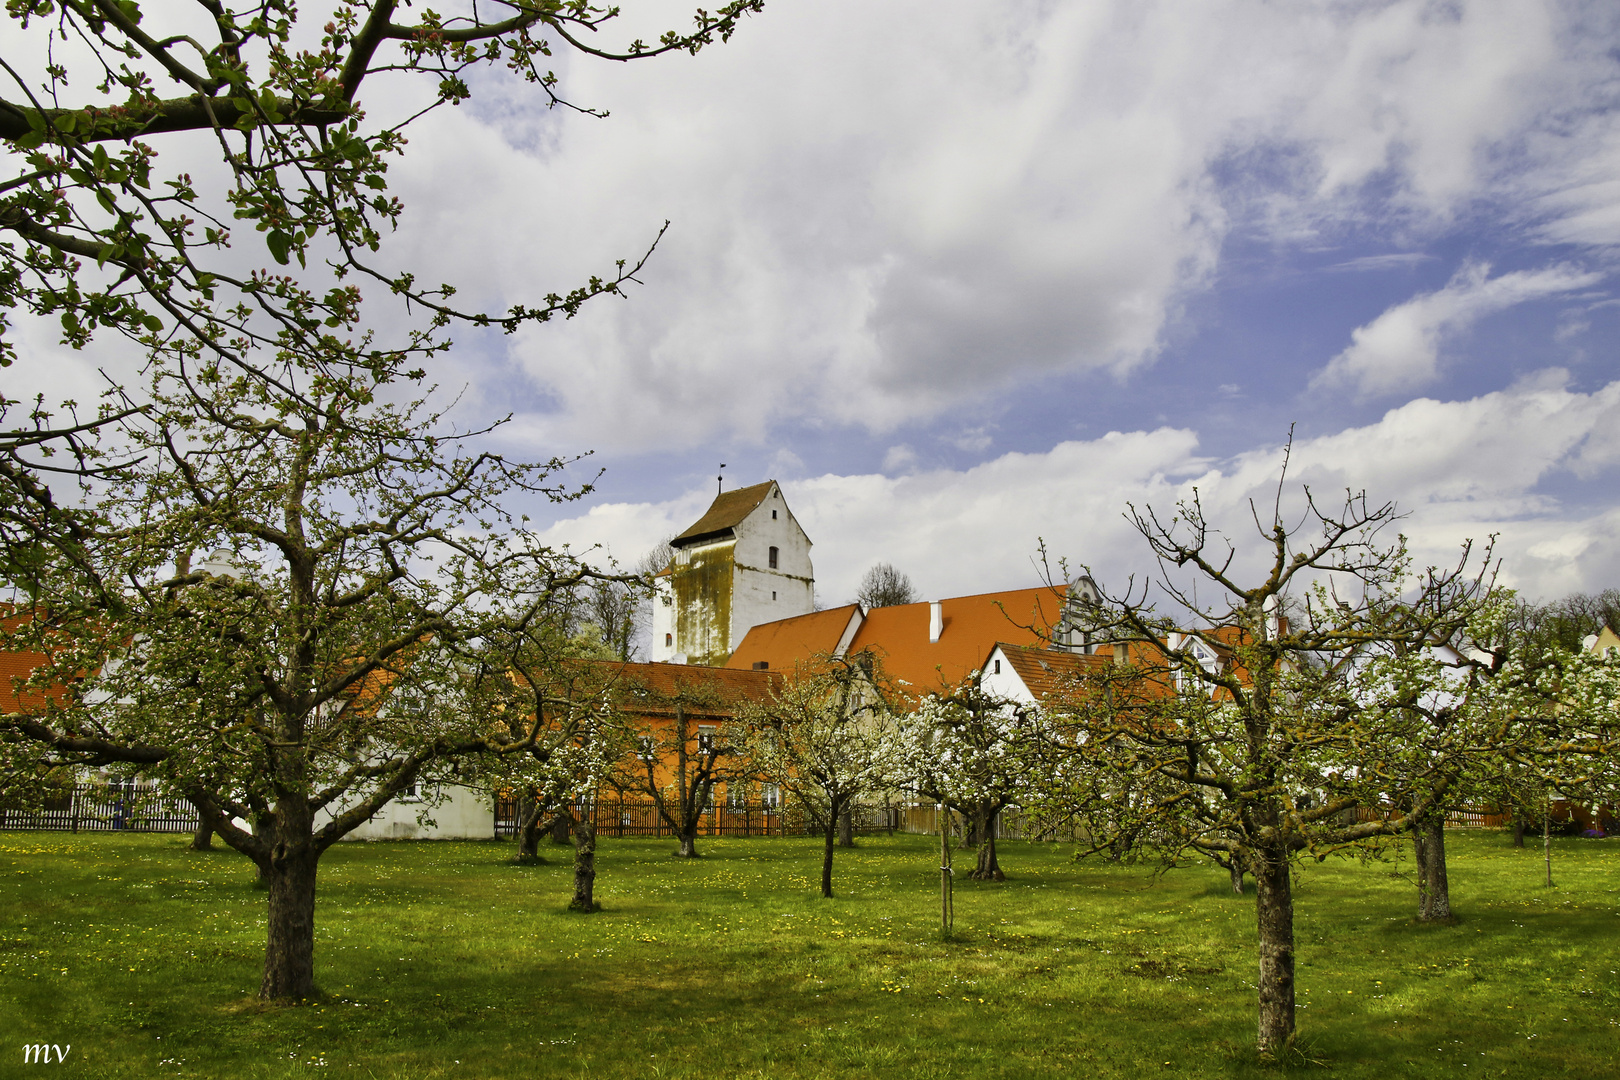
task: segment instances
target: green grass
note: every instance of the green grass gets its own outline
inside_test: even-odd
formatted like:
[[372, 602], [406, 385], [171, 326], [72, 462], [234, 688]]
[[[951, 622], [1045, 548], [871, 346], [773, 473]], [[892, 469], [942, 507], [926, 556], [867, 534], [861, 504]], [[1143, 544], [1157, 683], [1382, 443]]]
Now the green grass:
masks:
[[[1253, 1057], [1254, 900], [1230, 896], [1223, 871], [1074, 864], [1059, 845], [1006, 844], [1004, 884], [958, 883], [954, 940], [937, 937], [937, 859], [928, 837], [871, 838], [837, 860], [838, 899], [819, 900], [817, 840], [708, 840], [698, 863], [668, 859], [669, 841], [602, 841], [597, 916], [565, 914], [572, 883], [568, 849], [548, 849], [549, 865], [513, 866], [509, 845], [467, 843], [340, 844], [322, 862], [316, 962], [324, 1000], [299, 1009], [256, 1006], [264, 905], [240, 856], [185, 852], [185, 837], [0, 833], [0, 1030], [0, 1076], [42, 1074], [45, 1067], [19, 1065], [24, 1041], [73, 1045], [50, 1075], [110, 1077], [784, 1077], [1263, 1076]], [[1414, 926], [1414, 886], [1393, 874], [1410, 864], [1337, 862], [1302, 868], [1296, 897], [1302, 1051], [1337, 1076], [1617, 1076], [1620, 1060], [1620, 841], [1558, 840], [1554, 857], [1558, 888], [1542, 888], [1539, 850], [1514, 851], [1500, 833], [1450, 835], [1455, 927]]]

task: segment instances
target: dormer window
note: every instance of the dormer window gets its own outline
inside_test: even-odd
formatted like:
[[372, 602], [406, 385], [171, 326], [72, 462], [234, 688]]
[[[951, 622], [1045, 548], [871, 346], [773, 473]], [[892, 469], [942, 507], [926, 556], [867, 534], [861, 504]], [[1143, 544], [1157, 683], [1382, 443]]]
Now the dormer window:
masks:
[[779, 560], [779, 550], [775, 545], [768, 548], [768, 564], [770, 569], [777, 569]]

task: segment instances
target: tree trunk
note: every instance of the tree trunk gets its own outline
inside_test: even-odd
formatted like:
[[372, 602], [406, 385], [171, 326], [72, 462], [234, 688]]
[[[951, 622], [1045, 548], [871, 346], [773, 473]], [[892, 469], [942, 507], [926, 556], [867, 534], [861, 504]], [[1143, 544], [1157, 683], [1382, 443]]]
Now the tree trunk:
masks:
[[1286, 851], [1279, 845], [1268, 850], [1257, 851], [1255, 863], [1251, 868], [1257, 883], [1257, 914], [1259, 950], [1258, 992], [1259, 996], [1258, 1047], [1263, 1058], [1274, 1059], [1292, 1046], [1295, 1035], [1295, 961], [1290, 866]]
[[314, 920], [317, 856], [306, 842], [289, 853], [284, 843], [279, 844], [264, 867], [269, 881], [267, 924], [267, 944], [260, 998], [269, 1001], [295, 1001], [314, 997]]
[[[255, 815], [252, 825], [252, 831], [255, 836], [268, 837], [275, 827], [275, 818], [269, 814]], [[268, 862], [260, 862], [255, 860], [256, 872], [255, 888], [268, 890], [271, 885], [271, 876]]]
[[570, 911], [589, 913], [599, 910], [593, 894], [596, 872], [594, 863], [596, 832], [593, 816], [588, 814], [580, 817], [574, 825], [575, 852], [574, 871], [574, 896], [569, 906]]
[[541, 818], [544, 808], [538, 800], [525, 800], [517, 831], [519, 842], [518, 858], [520, 862], [528, 862], [539, 861], [538, 845], [541, 828]]
[[1244, 881], [1245, 875], [1245, 866], [1241, 857], [1237, 852], [1233, 852], [1228, 861], [1228, 867], [1233, 892], [1240, 897], [1245, 893]]
[[187, 850], [196, 851], [209, 851], [214, 850], [212, 842], [213, 830], [210, 825], [200, 820]]
[[832, 883], [833, 862], [835, 845], [835, 820], [830, 817], [824, 832], [824, 854], [821, 881], [821, 890], [823, 898], [833, 898]]
[[551, 821], [550, 837], [553, 844], [567, 844], [570, 840], [570, 833], [574, 824], [572, 812], [566, 807], [562, 807]]
[[1516, 816], [1513, 825], [1513, 846], [1521, 849], [1525, 847], [1526, 823], [1522, 817]]
[[1449, 883], [1447, 874], [1443, 816], [1436, 814], [1423, 819], [1414, 828], [1414, 848], [1417, 864], [1419, 891], [1418, 921], [1423, 922], [1449, 922], [1452, 917], [1449, 899]]
[[679, 836], [679, 848], [673, 853], [674, 857], [683, 858], [695, 858], [699, 856], [696, 847], [696, 832], [695, 825], [688, 828], [684, 828]]
[[975, 814], [975, 831], [978, 835], [979, 841], [977, 856], [977, 864], [971, 876], [976, 880], [1003, 881], [1005, 876], [1000, 867], [997, 858], [995, 835], [996, 831], [996, 813], [981, 811]]
[[851, 808], [845, 808], [838, 817], [838, 845], [847, 848], [855, 847], [853, 823], [853, 813]]

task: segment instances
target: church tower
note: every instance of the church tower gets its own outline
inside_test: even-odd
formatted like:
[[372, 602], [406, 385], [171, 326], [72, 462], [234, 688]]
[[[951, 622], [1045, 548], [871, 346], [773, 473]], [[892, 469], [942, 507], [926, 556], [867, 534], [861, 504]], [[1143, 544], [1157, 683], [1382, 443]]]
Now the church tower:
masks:
[[777, 483], [773, 480], [718, 495], [702, 517], [671, 541], [675, 556], [662, 574], [653, 607], [652, 660], [722, 666], [749, 629], [756, 625], [811, 612], [814, 607], [814, 582], [810, 540], [791, 513]]

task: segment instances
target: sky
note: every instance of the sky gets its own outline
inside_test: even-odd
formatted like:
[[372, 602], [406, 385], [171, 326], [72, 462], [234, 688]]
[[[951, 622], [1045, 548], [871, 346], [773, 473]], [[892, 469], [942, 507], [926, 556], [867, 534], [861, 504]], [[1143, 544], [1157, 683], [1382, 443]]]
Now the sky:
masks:
[[[666, 220], [670, 227], [627, 297], [596, 300], [574, 319], [504, 334], [463, 331], [438, 377], [467, 423], [512, 414], [497, 443], [521, 457], [592, 452], [571, 471], [595, 490], [578, 503], [524, 507], [550, 539], [628, 563], [702, 514], [722, 470], [727, 489], [774, 477], [811, 539], [822, 603], [847, 602], [866, 567], [887, 560], [932, 598], [1037, 584], [1040, 547], [1116, 589], [1153, 567], [1126, 515], [1132, 506], [1167, 512], [1194, 494], [1245, 560], [1257, 557], [1249, 503], [1272, 504], [1292, 431], [1286, 505], [1296, 521], [1304, 485], [1330, 504], [1348, 490], [1395, 503], [1419, 563], [1455, 563], [1463, 542], [1494, 540], [1502, 581], [1537, 599], [1620, 586], [1620, 299], [1620, 7], [1610, 2], [1147, 0], [771, 0], [723, 47], [626, 65], [556, 54], [561, 91], [608, 118], [542, 108], [532, 88], [493, 72], [476, 78], [470, 102], [423, 117], [390, 181], [409, 209], [391, 256], [492, 309], [528, 302], [643, 254]], [[628, 3], [621, 36], [655, 35], [682, 5]], [[374, 81], [367, 107], [388, 109], [387, 83]]]

